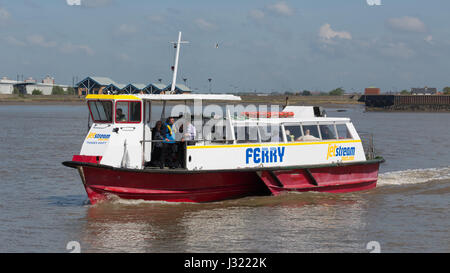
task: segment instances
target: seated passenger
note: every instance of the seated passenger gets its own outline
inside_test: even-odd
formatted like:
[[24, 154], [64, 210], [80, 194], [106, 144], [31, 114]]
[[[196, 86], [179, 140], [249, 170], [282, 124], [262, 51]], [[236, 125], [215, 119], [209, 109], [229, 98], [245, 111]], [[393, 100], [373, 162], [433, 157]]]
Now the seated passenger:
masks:
[[335, 139], [335, 136], [334, 135], [327, 126], [322, 126], [320, 127], [321, 131], [322, 139], [324, 140]]
[[308, 128], [305, 132], [305, 135], [298, 138], [297, 141], [317, 141], [321, 139], [315, 137], [310, 134], [310, 130]]
[[289, 130], [285, 130], [286, 136], [288, 142], [293, 142], [295, 138], [295, 137], [293, 134], [292, 136]]
[[121, 122], [126, 121], [126, 118], [121, 108], [118, 108], [116, 111], [116, 121], [120, 121]]

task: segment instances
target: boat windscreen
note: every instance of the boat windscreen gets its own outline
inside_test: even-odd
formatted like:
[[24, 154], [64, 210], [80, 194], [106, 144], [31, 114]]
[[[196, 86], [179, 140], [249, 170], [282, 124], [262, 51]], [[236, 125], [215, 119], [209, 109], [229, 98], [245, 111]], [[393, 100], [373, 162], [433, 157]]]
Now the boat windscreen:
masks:
[[94, 122], [109, 123], [113, 122], [112, 121], [112, 102], [110, 101], [96, 100], [98, 101], [89, 101], [88, 104], [91, 114], [92, 118]]

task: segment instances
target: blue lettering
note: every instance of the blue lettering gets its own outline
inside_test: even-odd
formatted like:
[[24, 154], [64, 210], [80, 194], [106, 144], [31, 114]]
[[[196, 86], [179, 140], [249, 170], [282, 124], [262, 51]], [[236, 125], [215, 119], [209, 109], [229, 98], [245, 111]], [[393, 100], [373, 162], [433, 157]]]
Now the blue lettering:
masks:
[[283, 158], [285, 153], [285, 147], [278, 147], [278, 153], [280, 160], [280, 162], [283, 162]]
[[257, 164], [261, 162], [260, 153], [261, 149], [260, 151], [260, 148], [255, 148], [253, 152], [254, 163], [258, 163]]
[[270, 161], [271, 163], [276, 162], [277, 162], [277, 149], [275, 147], [271, 147], [270, 150]]
[[246, 164], [249, 164], [249, 160], [251, 156], [252, 157], [253, 150], [252, 148], [248, 148], [247, 150], [246, 148]]
[[283, 162], [285, 153], [285, 147], [269, 147], [271, 148], [265, 147], [261, 147], [263, 148], [247, 148], [246, 151], [246, 164], [249, 164], [251, 160], [252, 162], [257, 164], [262, 163], [272, 163]]
[[269, 152], [268, 148], [262, 148], [262, 156], [261, 154], [262, 159], [262, 163], [266, 163], [269, 162]]

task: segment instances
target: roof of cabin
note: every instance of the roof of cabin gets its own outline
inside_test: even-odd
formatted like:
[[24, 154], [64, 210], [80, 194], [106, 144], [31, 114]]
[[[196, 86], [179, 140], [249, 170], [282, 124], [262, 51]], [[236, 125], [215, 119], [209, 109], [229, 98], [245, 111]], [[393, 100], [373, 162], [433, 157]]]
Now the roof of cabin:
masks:
[[167, 101], [173, 101], [196, 100], [207, 100], [228, 101], [239, 101], [242, 99], [238, 96], [225, 94], [145, 94], [123, 95], [106, 95], [102, 94], [98, 95], [91, 94], [86, 97], [86, 99], [135, 99], [133, 100], [140, 99], [144, 100]]

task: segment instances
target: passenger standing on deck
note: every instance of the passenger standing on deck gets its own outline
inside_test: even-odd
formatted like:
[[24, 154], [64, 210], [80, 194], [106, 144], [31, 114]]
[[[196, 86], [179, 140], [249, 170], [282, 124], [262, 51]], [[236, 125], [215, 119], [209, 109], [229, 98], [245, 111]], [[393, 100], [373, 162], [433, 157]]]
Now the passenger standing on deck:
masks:
[[176, 151], [175, 130], [174, 121], [175, 121], [173, 117], [170, 117], [164, 125], [163, 130], [163, 137], [164, 137], [162, 154], [161, 159], [161, 163], [160, 167], [163, 168], [166, 162], [167, 159], [168, 162], [168, 166], [171, 168], [176, 168], [175, 164], [174, 159], [176, 156]]
[[194, 141], [196, 137], [196, 129], [192, 123], [188, 121], [186, 121], [187, 128], [183, 138], [186, 142], [187, 140], [187, 145], [195, 145], [195, 141]]
[[152, 130], [152, 139], [154, 142], [153, 141], [152, 146], [151, 165], [154, 166], [163, 166], [162, 158], [163, 142], [161, 142], [165, 139], [163, 137], [162, 122], [158, 120], [155, 126]]

